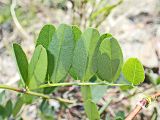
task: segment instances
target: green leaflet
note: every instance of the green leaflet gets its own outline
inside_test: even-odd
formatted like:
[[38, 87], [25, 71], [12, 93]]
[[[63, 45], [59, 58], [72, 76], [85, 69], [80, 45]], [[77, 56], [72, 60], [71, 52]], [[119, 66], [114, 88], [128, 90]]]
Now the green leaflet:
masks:
[[48, 48], [48, 46], [51, 41], [56, 29], [55, 28], [53, 25], [49, 24], [48, 24], [44, 26], [41, 30], [38, 37], [37, 41], [36, 46], [41, 45], [43, 45], [44, 48]]
[[8, 117], [12, 114], [12, 101], [10, 100], [8, 100], [5, 106], [7, 118]]
[[81, 89], [82, 96], [84, 101], [91, 99], [92, 101], [92, 95], [90, 86], [82, 86]]
[[88, 101], [84, 101], [84, 105], [85, 111], [89, 119], [90, 120], [100, 120], [100, 117], [96, 104], [90, 100], [86, 100]]
[[47, 69], [46, 80], [49, 80], [52, 74], [54, 66], [54, 58], [52, 54], [46, 49], [48, 49], [48, 47], [53, 37], [56, 30], [56, 29], [53, 25], [49, 24], [48, 24], [44, 26], [43, 27], [40, 32], [37, 40], [36, 46], [41, 45], [42, 45], [47, 51], [48, 61], [48, 65]]
[[[108, 86], [104, 86], [99, 85], [95, 86], [90, 86], [91, 88], [92, 97], [92, 101], [95, 103], [98, 103], [100, 99], [104, 96], [107, 90]], [[96, 91], [101, 91], [99, 92]]]
[[28, 61], [26, 56], [23, 50], [20, 45], [19, 45], [15, 43], [13, 44], [13, 48], [16, 60], [19, 71], [21, 76], [24, 83], [26, 84], [28, 80]]
[[78, 28], [80, 27], [78, 27], [74, 25], [73, 24], [72, 29], [74, 37], [74, 40], [77, 41], [79, 41], [77, 40], [81, 37], [81, 33], [82, 33], [80, 29]]
[[0, 107], [0, 117], [4, 118], [2, 120], [6, 117], [6, 111], [5, 106], [4, 108], [1, 104]]
[[24, 104], [24, 103], [21, 97], [19, 97], [16, 102], [14, 107], [12, 113], [14, 117], [17, 116], [17, 115], [20, 111], [22, 107]]
[[97, 45], [93, 59], [93, 67], [94, 71], [98, 77], [102, 80], [105, 80], [109, 82], [113, 82], [118, 78], [120, 74], [121, 68], [123, 61], [123, 55], [120, 47], [116, 39], [109, 34], [106, 34], [102, 35], [98, 44]]
[[[82, 33], [80, 29], [76, 26], [72, 26], [73, 34], [74, 34], [74, 38], [75, 42], [77, 42], [81, 36]], [[75, 73], [73, 66], [72, 68], [72, 64], [71, 63], [71, 67], [69, 71], [70, 75], [75, 79], [77, 79], [77, 78], [76, 71]], [[72, 60], [73, 62], [73, 59]]]
[[73, 54], [74, 47], [75, 45], [74, 34], [71, 26], [63, 24], [61, 24], [56, 31], [50, 44], [48, 50], [49, 48], [50, 53], [54, 56], [54, 69], [52, 73], [51, 80], [51, 81], [55, 83], [60, 81], [64, 79], [66, 76], [71, 66]]
[[[98, 103], [101, 98], [103, 97], [107, 90], [108, 86], [103, 85], [105, 86], [99, 85], [95, 85], [97, 86], [90, 86], [92, 96], [92, 100], [94, 103]], [[94, 76], [88, 81], [93, 82], [103, 82], [95, 76]], [[97, 92], [97, 91], [101, 91], [102, 92]]]
[[89, 86], [82, 86], [81, 89], [81, 91], [84, 103], [84, 108], [87, 115], [89, 119], [90, 120], [100, 120], [100, 117], [97, 106], [96, 107], [96, 103], [93, 102], [92, 99], [93, 96], [92, 95], [91, 87]]
[[33, 101], [34, 103], [34, 101], [36, 97], [32, 95], [27, 94], [23, 94], [21, 97], [21, 100], [23, 100], [23, 103], [27, 105], [27, 104], [31, 104]]
[[83, 81], [88, 81], [93, 75], [94, 74], [92, 68], [92, 60], [93, 54], [95, 50], [97, 42], [98, 42], [99, 36], [100, 36], [98, 31], [97, 30], [92, 28], [89, 28], [83, 32], [81, 36], [76, 45], [74, 52], [72, 67], [73, 67], [74, 71], [77, 76], [77, 78]]
[[95, 100], [95, 97], [92, 93], [92, 91], [91, 86], [82, 86], [81, 89], [82, 96], [84, 101], [84, 108], [87, 115], [90, 120], [99, 120], [100, 119], [100, 115], [99, 114], [98, 109], [95, 102], [92, 101]]
[[29, 71], [28, 75], [29, 81], [27, 84], [28, 84], [30, 89], [36, 89], [40, 84], [44, 83], [46, 75], [47, 69], [47, 53], [45, 49], [42, 45], [38, 45], [40, 46], [37, 46], [35, 50], [29, 65]]
[[140, 61], [136, 58], [129, 58], [125, 63], [122, 70], [123, 73], [125, 78], [134, 85], [137, 85], [144, 81], [145, 75], [143, 66]]
[[6, 116], [6, 111], [5, 106], [4, 108], [1, 104], [0, 106], [0, 117], [5, 118]]
[[100, 118], [100, 117], [96, 103], [100, 100], [106, 91], [107, 87], [108, 86], [82, 86], [81, 89], [82, 96], [84, 101], [84, 108], [87, 115], [90, 120], [99, 120]]
[[50, 81], [54, 68], [54, 57], [47, 49], [47, 56], [48, 64], [47, 69], [46, 80], [49, 81]]

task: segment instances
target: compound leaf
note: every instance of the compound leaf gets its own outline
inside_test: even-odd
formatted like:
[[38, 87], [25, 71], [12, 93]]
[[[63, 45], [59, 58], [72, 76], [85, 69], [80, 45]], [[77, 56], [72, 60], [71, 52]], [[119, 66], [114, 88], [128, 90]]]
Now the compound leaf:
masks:
[[22, 79], [25, 84], [27, 83], [28, 79], [28, 61], [26, 56], [23, 50], [20, 45], [19, 45], [15, 43], [13, 44], [13, 48], [16, 60], [19, 71]]
[[141, 63], [137, 58], [129, 58], [125, 63], [122, 70], [123, 73], [125, 78], [134, 85], [137, 85], [144, 81], [145, 76], [144, 71], [143, 65]]
[[34, 52], [31, 60], [29, 66], [29, 71], [28, 75], [29, 79], [29, 88], [34, 89], [38, 87], [38, 85], [42, 84], [45, 80], [47, 69], [47, 53], [45, 48], [41, 45], [37, 46]]
[[[46, 52], [48, 53], [48, 67], [47, 74], [48, 72], [47, 76], [48, 76], [46, 80], [49, 80], [50, 81], [54, 68], [54, 58], [53, 53], [52, 55], [50, 51]], [[72, 30], [74, 39], [74, 45], [76, 43], [79, 38], [81, 34], [81, 33], [80, 29], [76, 26], [72, 26]], [[53, 88], [45, 88], [45, 89], [44, 93], [48, 93], [47, 94], [53, 91], [54, 90], [54, 86]], [[72, 72], [72, 66], [69, 71], [70, 73], [70, 74], [74, 75], [73, 71], [74, 72], [73, 70]], [[61, 81], [63, 81], [62, 79]]]

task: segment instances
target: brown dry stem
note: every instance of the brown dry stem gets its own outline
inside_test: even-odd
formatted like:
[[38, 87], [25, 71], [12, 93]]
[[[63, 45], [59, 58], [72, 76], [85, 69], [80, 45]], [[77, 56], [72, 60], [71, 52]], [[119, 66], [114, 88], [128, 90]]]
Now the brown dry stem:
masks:
[[[127, 120], [133, 120], [136, 116], [142, 109], [142, 108], [148, 106], [150, 104], [150, 100], [149, 102], [148, 98], [143, 98], [140, 102], [139, 100], [139, 104], [136, 105], [136, 106], [130, 114], [129, 112], [129, 115], [124, 119]], [[152, 101], [158, 100], [157, 99], [159, 96], [160, 98], [160, 92], [158, 92], [154, 94], [149, 97], [151, 100]]]

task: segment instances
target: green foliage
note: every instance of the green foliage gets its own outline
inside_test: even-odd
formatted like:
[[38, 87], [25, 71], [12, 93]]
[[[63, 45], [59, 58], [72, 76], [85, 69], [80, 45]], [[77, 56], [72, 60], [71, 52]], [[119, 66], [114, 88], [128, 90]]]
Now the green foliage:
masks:
[[49, 48], [50, 53], [54, 56], [54, 69], [51, 77], [51, 81], [55, 83], [60, 81], [64, 79], [66, 76], [71, 66], [73, 54], [73, 52], [75, 44], [74, 35], [72, 27], [68, 25], [62, 24], [57, 28], [57, 29], [50, 44], [48, 50]]
[[100, 118], [98, 110], [96, 104], [90, 100], [86, 100], [85, 102], [84, 100], [84, 105], [85, 111], [87, 115], [90, 120], [100, 120]]
[[123, 57], [121, 49], [116, 39], [109, 34], [105, 34], [103, 35], [102, 35], [96, 49], [94, 57], [94, 63], [93, 61], [94, 66], [94, 70], [97, 76], [101, 79], [109, 82], [113, 82], [119, 77], [121, 68], [123, 61]]
[[33, 101], [35, 97], [35, 96], [30, 95], [26, 94], [24, 94], [21, 96], [21, 100], [22, 100], [24, 104], [31, 104]]
[[53, 25], [49, 24], [48, 24], [44, 26], [41, 30], [38, 37], [36, 45], [38, 46], [39, 45], [43, 45], [44, 48], [48, 48], [49, 44], [51, 41], [53, 36], [56, 29]]
[[[67, 75], [69, 75], [76, 80], [80, 80], [81, 84], [90, 83], [102, 83], [104, 82], [112, 85], [119, 78], [117, 83], [122, 84], [122, 83], [131, 85], [129, 84], [137, 85], [144, 81], [144, 69], [139, 60], [135, 58], [131, 58], [124, 64], [123, 69], [123, 74], [125, 78], [119, 77], [121, 72], [121, 68], [123, 63], [123, 56], [120, 45], [119, 45], [117, 40], [110, 34], [104, 34], [100, 35], [98, 31], [93, 28], [89, 28], [82, 32], [77, 26], [73, 26], [62, 24], [56, 29], [53, 25], [48, 24], [44, 26], [40, 32], [39, 36], [37, 40], [36, 47], [30, 62], [29, 65], [25, 54], [22, 49], [18, 44], [14, 44], [13, 46], [18, 67], [21, 75], [24, 82], [27, 87], [26, 91], [32, 92], [30, 90], [40, 89], [39, 85], [40, 86], [44, 84], [49, 86], [49, 89], [44, 88], [44, 93], [48, 94], [55, 89], [54, 88], [64, 81]], [[109, 104], [111, 100], [108, 101], [105, 106], [98, 111], [97, 103], [102, 97], [105, 93], [108, 87], [109, 86], [92, 86], [88, 85], [86, 86], [81, 86], [81, 91], [84, 103], [84, 108], [87, 115], [90, 120], [100, 120], [100, 115], [103, 111]], [[54, 111], [53, 107], [50, 106], [48, 100], [43, 100], [40, 106], [40, 117], [45, 120], [54, 119], [53, 113]], [[28, 94], [20, 96], [18, 100], [13, 108], [14, 110], [12, 113], [14, 117], [18, 114], [22, 106], [26, 104], [30, 104], [37, 99]], [[11, 115], [12, 107], [11, 101], [8, 101], [6, 105], [9, 110], [6, 114], [9, 116]], [[117, 114], [115, 119], [118, 120], [124, 119], [124, 114], [121, 112]], [[0, 111], [3, 111], [3, 106], [1, 106]], [[42, 91], [36, 90], [40, 93]], [[121, 88], [124, 89], [129, 89], [127, 88]], [[51, 84], [53, 85], [51, 88]], [[128, 81], [124, 80], [127, 79]], [[76, 85], [76, 83], [73, 84]]]
[[[90, 120], [98, 120], [100, 119], [100, 115], [98, 111], [98, 106], [97, 108], [96, 104], [102, 97], [106, 91], [107, 87], [108, 86], [82, 86], [81, 89], [82, 96], [84, 101], [84, 105], [85, 111], [87, 115]], [[102, 92], [97, 92], [97, 91], [101, 91]]]
[[136, 58], [129, 58], [125, 63], [123, 67], [123, 71], [122, 69], [124, 75], [126, 79], [134, 85], [137, 85], [143, 82], [145, 77], [144, 70], [144, 69], [140, 61]]
[[84, 101], [89, 100], [89, 99], [92, 100], [92, 95], [90, 86], [82, 86], [81, 89], [81, 91], [83, 98]]
[[45, 49], [42, 45], [38, 45], [40, 46], [37, 46], [35, 50], [31, 60], [29, 64], [28, 80], [30, 80], [27, 82], [27, 86], [28, 84], [30, 89], [34, 89], [38, 88], [39, 85], [43, 83], [44, 83], [46, 75], [47, 69], [47, 53]]
[[5, 91], [1, 91], [3, 92], [0, 92], [0, 104], [4, 104], [5, 98]]
[[77, 26], [73, 25], [72, 27], [74, 38], [75, 41], [78, 41], [81, 36], [82, 31], [81, 33], [81, 31]]
[[16, 117], [18, 113], [19, 113], [21, 109], [24, 104], [22, 97], [18, 97], [18, 98], [13, 108], [13, 109], [12, 113], [14, 117]]
[[[100, 36], [98, 31], [97, 30], [92, 28], [89, 28], [83, 32], [77, 43], [75, 47], [73, 59], [73, 65], [72, 63], [73, 70], [75, 74], [77, 79], [79, 79], [84, 82], [89, 80], [94, 74], [92, 64], [92, 58], [94, 54], [95, 49]], [[92, 101], [92, 95], [90, 86], [86, 86], [81, 88], [82, 90], [82, 94], [84, 101], [84, 107], [87, 114], [89, 118], [89, 119], [94, 120], [100, 117], [99, 116], [99, 115], [97, 107], [95, 103], [93, 102]], [[87, 101], [89, 102], [86, 102]]]
[[12, 113], [12, 111], [13, 107], [12, 109], [13, 104], [12, 106], [12, 101], [10, 100], [8, 100], [5, 106], [6, 112], [6, 116], [8, 116], [9, 117]]
[[[76, 43], [77, 43], [77, 42], [81, 36], [82, 33], [80, 29], [76, 26], [72, 26], [73, 33], [74, 35], [74, 39]], [[72, 65], [74, 64], [71, 64], [71, 67], [69, 71], [70, 75], [75, 79], [77, 79], [77, 76]], [[72, 57], [72, 61], [73, 63], [73, 59]], [[75, 50], [75, 45], [74, 48]]]
[[46, 77], [47, 81], [48, 81], [52, 74], [54, 66], [54, 57], [48, 50], [49, 45], [52, 40], [54, 34], [56, 29], [53, 25], [49, 24], [48, 24], [44, 26], [41, 30], [38, 37], [36, 42], [36, 46], [41, 45], [46, 49], [47, 53], [47, 58], [48, 62], [47, 71]]
[[87, 115], [90, 120], [99, 120], [100, 119], [100, 115], [99, 114], [98, 109], [95, 102], [92, 101], [94, 101], [98, 99], [100, 99], [95, 95], [93, 95], [91, 90], [91, 86], [82, 86], [81, 89], [82, 96], [84, 101], [84, 105], [85, 111]]
[[[104, 86], [99, 85], [95, 86], [89, 86], [91, 87], [92, 99], [93, 102], [96, 103], [103, 97], [107, 90], [108, 86]], [[97, 91], [101, 91], [102, 92], [97, 92]]]
[[88, 81], [94, 74], [92, 67], [92, 58], [98, 41], [99, 37], [100, 36], [98, 31], [97, 30], [92, 28], [89, 28], [83, 32], [75, 47], [74, 53], [72, 66], [74, 70], [76, 75], [77, 75], [77, 79], [79, 79], [83, 81]]
[[26, 56], [20, 45], [19, 45], [15, 43], [14, 45], [13, 43], [13, 49], [14, 51], [17, 64], [20, 74], [24, 83], [27, 83], [28, 77], [28, 61]]
[[10, 100], [8, 100], [5, 105], [0, 105], [0, 120], [2, 119], [9, 118], [11, 115], [13, 110], [12, 105], [12, 101]]
[[4, 108], [1, 104], [0, 106], [0, 116], [2, 116], [2, 118], [5, 118], [6, 114], [5, 106]]

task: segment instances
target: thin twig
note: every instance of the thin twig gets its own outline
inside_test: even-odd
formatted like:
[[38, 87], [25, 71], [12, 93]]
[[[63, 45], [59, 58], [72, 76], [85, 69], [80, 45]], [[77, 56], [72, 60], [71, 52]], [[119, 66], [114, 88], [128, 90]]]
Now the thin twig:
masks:
[[142, 108], [148, 106], [149, 105], [151, 101], [157, 100], [158, 97], [160, 97], [160, 92], [158, 92], [154, 94], [148, 98], [144, 98], [139, 102], [131, 113], [127, 116], [125, 120], [133, 120], [136, 116], [141, 110]]
[[10, 9], [11, 15], [16, 26], [19, 31], [20, 32], [21, 32], [23, 36], [27, 39], [30, 39], [29, 35], [28, 35], [19, 22], [16, 16], [15, 10], [16, 4], [16, 0], [12, 0], [12, 5], [11, 3]]
[[72, 82], [68, 83], [56, 83], [52, 84], [50, 83], [42, 85], [38, 88], [42, 88], [50, 87], [61, 86], [70, 86], [74, 85], [79, 86], [91, 86], [100, 85], [113, 86], [132, 86], [129, 84], [117, 84], [105, 82], [99, 82], [95, 83], [89, 82]]
[[67, 99], [65, 99], [58, 97], [51, 97], [47, 95], [40, 93], [35, 92], [24, 89], [21, 89], [13, 87], [6, 85], [0, 84], [0, 89], [5, 89], [15, 91], [20, 93], [27, 94], [39, 97], [47, 99], [54, 99], [60, 102], [67, 103], [73, 103], [75, 102]]

